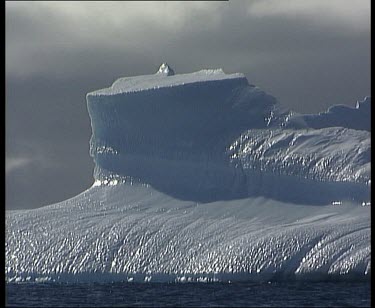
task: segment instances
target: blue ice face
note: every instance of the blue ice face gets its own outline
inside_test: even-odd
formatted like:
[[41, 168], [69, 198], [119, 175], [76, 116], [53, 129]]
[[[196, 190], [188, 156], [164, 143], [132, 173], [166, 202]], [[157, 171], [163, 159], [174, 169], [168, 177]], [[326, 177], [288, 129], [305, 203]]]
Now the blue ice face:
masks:
[[200, 200], [208, 200], [212, 198], [231, 198], [241, 196], [244, 192], [234, 187], [231, 179], [236, 176], [237, 171], [230, 165], [226, 149], [231, 140], [249, 127], [266, 128], [268, 119], [275, 105], [275, 99], [247, 83], [245, 78], [240, 77], [220, 80], [200, 81], [184, 79], [184, 84], [142, 91], [100, 95], [88, 95], [88, 108], [92, 124], [91, 153], [96, 164], [95, 178], [100, 179], [111, 174], [133, 177], [169, 193], [184, 198], [196, 198]]

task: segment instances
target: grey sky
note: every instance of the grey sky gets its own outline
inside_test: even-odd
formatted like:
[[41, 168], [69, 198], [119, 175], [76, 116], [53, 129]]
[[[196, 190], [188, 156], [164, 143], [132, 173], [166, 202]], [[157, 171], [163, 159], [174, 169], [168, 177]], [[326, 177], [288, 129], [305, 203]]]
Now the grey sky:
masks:
[[206, 68], [222, 68], [226, 72], [243, 72], [249, 80], [277, 98], [281, 104], [298, 112], [309, 113], [322, 111], [332, 104], [355, 105], [356, 100], [370, 94], [370, 0], [347, 1], [343, 0], [263, 0], [256, 1], [196, 2], [6, 2], [6, 205], [8, 209], [37, 207], [69, 198], [89, 187], [92, 183], [93, 164], [88, 153], [91, 130], [84, 95], [90, 91], [109, 86], [117, 77], [154, 73], [161, 62], [167, 61], [178, 74]]

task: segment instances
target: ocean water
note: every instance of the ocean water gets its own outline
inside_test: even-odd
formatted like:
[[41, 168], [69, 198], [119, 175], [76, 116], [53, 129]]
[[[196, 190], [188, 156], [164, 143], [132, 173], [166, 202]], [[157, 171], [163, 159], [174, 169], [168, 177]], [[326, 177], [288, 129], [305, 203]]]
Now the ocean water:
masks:
[[346, 281], [315, 282], [294, 281], [292, 282], [273, 282], [209, 283], [71, 283], [67, 284], [53, 283], [7, 283], [6, 288], [6, 307], [154, 307], [371, 307], [371, 287], [370, 282]]

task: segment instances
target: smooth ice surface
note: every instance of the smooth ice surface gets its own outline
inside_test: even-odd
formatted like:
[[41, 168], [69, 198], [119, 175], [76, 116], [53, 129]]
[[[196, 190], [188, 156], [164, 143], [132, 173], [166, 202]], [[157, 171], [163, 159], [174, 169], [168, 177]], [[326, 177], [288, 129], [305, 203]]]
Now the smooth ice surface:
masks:
[[[344, 114], [341, 120], [328, 125], [317, 116], [311, 123], [304, 118], [303, 125], [295, 125], [302, 116], [282, 109], [274, 98], [248, 82], [242, 74], [226, 74], [221, 70], [203, 70], [195, 73], [179, 75], [165, 62], [155, 75], [121, 78], [109, 88], [87, 94], [87, 104], [92, 126], [90, 153], [95, 163], [93, 186], [74, 198], [35, 210], [6, 212], [6, 281], [101, 281], [105, 280], [146, 281], [227, 281], [259, 279], [307, 279], [346, 278], [367, 279], [371, 272], [370, 219], [371, 151], [370, 130], [362, 127], [369, 115], [366, 111], [350, 117], [334, 108], [330, 109], [335, 119]], [[350, 111], [370, 108], [370, 98], [366, 99]]]

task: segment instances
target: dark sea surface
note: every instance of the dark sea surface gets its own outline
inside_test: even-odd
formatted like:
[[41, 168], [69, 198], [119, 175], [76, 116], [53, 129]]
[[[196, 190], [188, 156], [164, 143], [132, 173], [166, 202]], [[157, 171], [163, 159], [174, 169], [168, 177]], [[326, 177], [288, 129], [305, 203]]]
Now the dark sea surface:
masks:
[[351, 282], [347, 281], [335, 282], [311, 282], [295, 281], [293, 282], [270, 282], [256, 283], [252, 282], [230, 283], [107, 283], [103, 284], [95, 283], [7, 283], [6, 288], [6, 301], [7, 307], [150, 307], [371, 307], [370, 282]]

